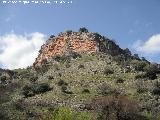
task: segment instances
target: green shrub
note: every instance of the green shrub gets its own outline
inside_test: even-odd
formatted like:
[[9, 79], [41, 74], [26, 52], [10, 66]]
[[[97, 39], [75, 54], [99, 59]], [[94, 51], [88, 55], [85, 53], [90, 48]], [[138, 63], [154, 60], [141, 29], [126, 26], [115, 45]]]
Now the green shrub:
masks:
[[138, 81], [136, 84], [137, 93], [141, 93], [139, 94], [146, 92], [148, 92], [148, 89], [146, 84], [142, 82], [145, 82], [143, 81]]
[[119, 64], [121, 65], [124, 64], [124, 56], [122, 55], [116, 55], [118, 56], [114, 56], [113, 59], [115, 61]]
[[30, 97], [36, 95], [34, 94], [32, 88], [33, 90], [32, 86], [26, 85], [23, 87], [22, 94], [26, 97]]
[[78, 67], [78, 69], [79, 69], [83, 68], [84, 70], [84, 65], [80, 64]]
[[49, 115], [44, 116], [42, 119], [43, 120], [94, 120], [94, 118], [93, 118], [91, 113], [87, 112], [78, 112], [68, 107], [62, 107], [58, 108], [58, 109], [54, 111], [55, 112]]
[[56, 55], [52, 57], [52, 59], [58, 62], [62, 61], [62, 56], [58, 55]]
[[36, 94], [40, 94], [51, 90], [52, 88], [46, 83], [40, 83], [42, 84], [37, 84], [25, 85], [22, 90], [22, 94], [26, 97], [30, 97], [35, 95]]
[[145, 70], [146, 72], [146, 76], [150, 79], [152, 80], [157, 79], [157, 75], [158, 69], [156, 65], [152, 64], [148, 66], [148, 68], [147, 66]]
[[128, 57], [132, 55], [131, 51], [127, 48], [123, 50], [126, 57], [127, 55]]
[[138, 54], [134, 54], [133, 57], [134, 59], [139, 60], [140, 60], [139, 55]]
[[89, 89], [83, 89], [82, 93], [90, 93]]
[[72, 51], [69, 56], [74, 59], [79, 58], [83, 57], [82, 56], [76, 52], [74, 52]]
[[36, 94], [38, 94], [46, 92], [51, 90], [50, 86], [46, 83], [42, 83], [40, 84], [34, 84], [33, 87], [34, 87], [33, 92]]
[[121, 78], [118, 78], [116, 81], [116, 83], [124, 83], [125, 80]]
[[105, 95], [105, 96], [108, 95], [116, 95], [116, 96], [122, 93], [121, 92], [121, 91], [112, 87], [112, 86], [106, 83], [103, 83], [103, 84], [99, 86], [100, 94]]
[[29, 78], [31, 82], [35, 82], [38, 78], [37, 76], [30, 76]]
[[63, 56], [59, 55], [56, 55], [52, 57], [53, 60], [59, 62], [63, 62], [61, 63], [65, 62], [70, 61], [70, 56], [62, 55]]
[[132, 60], [131, 63], [131, 64], [134, 68], [136, 71], [144, 71], [145, 67], [149, 64], [147, 62], [143, 61], [136, 60]]
[[25, 110], [25, 108], [24, 99], [19, 99], [15, 101], [14, 100], [13, 104], [16, 109], [17, 110], [21, 111]]
[[0, 83], [5, 84], [7, 79], [7, 77], [5, 76], [0, 76]]
[[3, 120], [9, 120], [8, 111], [4, 110], [4, 109], [0, 104], [0, 119]]
[[58, 86], [67, 85], [69, 85], [63, 80], [59, 80], [58, 85]]
[[152, 91], [152, 94], [156, 95], [160, 95], [160, 83], [158, 82], [156, 82]]
[[[97, 33], [93, 33], [94, 38], [97, 40], [101, 39], [102, 37], [99, 33], [95, 32]], [[107, 39], [103, 36], [103, 39], [101, 40], [103, 40]]]
[[66, 62], [65, 67], [67, 68], [71, 67], [70, 63], [68, 62]]
[[81, 33], [85, 32], [83, 33], [88, 33], [88, 29], [87, 29], [84, 27], [83, 27], [79, 29], [79, 32]]
[[107, 97], [101, 97], [93, 99], [92, 105], [95, 111], [97, 111], [98, 115], [98, 120], [145, 120], [145, 117], [141, 115], [140, 114], [140, 108], [137, 102], [138, 101], [136, 101], [129, 99], [126, 97], [121, 96], [117, 97], [109, 96], [105, 96]]
[[106, 75], [113, 74], [114, 72], [114, 71], [108, 68], [105, 68], [103, 73]]
[[142, 73], [143, 74], [139, 74], [135, 76], [135, 79], [143, 79], [147, 77], [146, 74]]
[[72, 30], [66, 30], [66, 32], [68, 36], [72, 34]]
[[55, 36], [56, 35], [51, 35], [50, 38], [54, 38]]
[[73, 92], [68, 90], [68, 86], [66, 85], [62, 85], [61, 87], [61, 91], [64, 93], [69, 94], [73, 94]]
[[50, 80], [54, 79], [54, 77], [50, 75], [48, 77], [49, 81]]

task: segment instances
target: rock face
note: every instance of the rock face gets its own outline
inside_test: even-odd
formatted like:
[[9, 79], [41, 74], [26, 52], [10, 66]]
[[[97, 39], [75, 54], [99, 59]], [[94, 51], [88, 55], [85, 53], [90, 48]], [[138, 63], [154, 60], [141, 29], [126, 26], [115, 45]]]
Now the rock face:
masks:
[[39, 52], [39, 54], [35, 61], [34, 66], [36, 66], [40, 64], [43, 60], [47, 60], [56, 55], [64, 55], [72, 53], [70, 52], [75, 52], [80, 54], [85, 53], [89, 54], [99, 52], [110, 53], [108, 54], [115, 55], [119, 54], [124, 51], [118, 47], [120, 46], [117, 45], [111, 40], [102, 36], [97, 33], [81, 32], [74, 32], [70, 31], [70, 32], [61, 33], [57, 36], [56, 37], [53, 35], [50, 37], [46, 43], [47, 44], [42, 45], [41, 49]]

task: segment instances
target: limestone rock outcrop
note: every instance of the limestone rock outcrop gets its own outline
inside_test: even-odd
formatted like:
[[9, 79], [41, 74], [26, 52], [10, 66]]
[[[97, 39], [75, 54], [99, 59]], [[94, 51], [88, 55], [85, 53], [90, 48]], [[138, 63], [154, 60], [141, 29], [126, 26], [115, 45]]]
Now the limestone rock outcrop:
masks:
[[39, 65], [43, 60], [47, 60], [51, 58], [56, 55], [64, 55], [68, 54], [72, 52], [75, 52], [80, 54], [85, 53], [89, 54], [99, 52], [110, 53], [108, 54], [115, 55], [119, 54], [124, 51], [117, 45], [116, 45], [114, 41], [110, 40], [107, 38], [98, 34], [99, 33], [81, 32], [77, 32], [67, 31], [69, 32], [61, 33], [57, 36], [51, 35], [51, 36], [41, 48], [39, 52], [39, 54], [34, 63], [34, 66]]

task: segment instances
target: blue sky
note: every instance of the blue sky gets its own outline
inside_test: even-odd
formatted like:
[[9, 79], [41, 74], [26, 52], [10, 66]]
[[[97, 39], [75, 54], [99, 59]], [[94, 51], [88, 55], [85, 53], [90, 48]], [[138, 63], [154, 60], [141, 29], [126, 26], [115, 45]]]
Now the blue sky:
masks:
[[[68, 4], [29, 4], [25, 5], [21, 4], [4, 4], [0, 3], [0, 31], [1, 41], [4, 39], [5, 35], [13, 34], [16, 35], [26, 37], [26, 35], [38, 32], [44, 35], [44, 39], [45, 39], [52, 34], [57, 34], [66, 30], [70, 29], [76, 31], [81, 27], [85, 26], [87, 28], [92, 32], [98, 32], [108, 37], [108, 38], [115, 39], [118, 44], [123, 48], [129, 47], [133, 53], [138, 53], [144, 56], [151, 61], [160, 62], [159, 58], [160, 50], [157, 45], [160, 45], [160, 13], [159, 15], [160, 7], [160, 0], [72, 0], [72, 3]], [[2, 43], [0, 44], [4, 49], [0, 52], [1, 54], [5, 48]], [[0, 60], [0, 64], [3, 65], [3, 64]]]

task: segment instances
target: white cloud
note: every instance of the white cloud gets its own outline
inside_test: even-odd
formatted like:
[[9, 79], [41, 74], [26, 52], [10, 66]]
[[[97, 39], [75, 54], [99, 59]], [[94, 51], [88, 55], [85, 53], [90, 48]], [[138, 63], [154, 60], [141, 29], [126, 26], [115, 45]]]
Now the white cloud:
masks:
[[160, 54], [160, 34], [156, 34], [158, 35], [154, 35], [148, 39], [148, 40], [144, 42], [140, 41], [137, 41], [134, 45], [134, 47], [137, 51], [147, 55], [155, 55]]
[[44, 43], [45, 39], [45, 35], [41, 33], [35, 32], [35, 33], [23, 35], [17, 35], [13, 33], [8, 34], [1, 36], [0, 37], [0, 64], [4, 67], [2, 68], [13, 69], [20, 68], [24, 68], [33, 64], [34, 61], [38, 54], [38, 52], [42, 44]]

